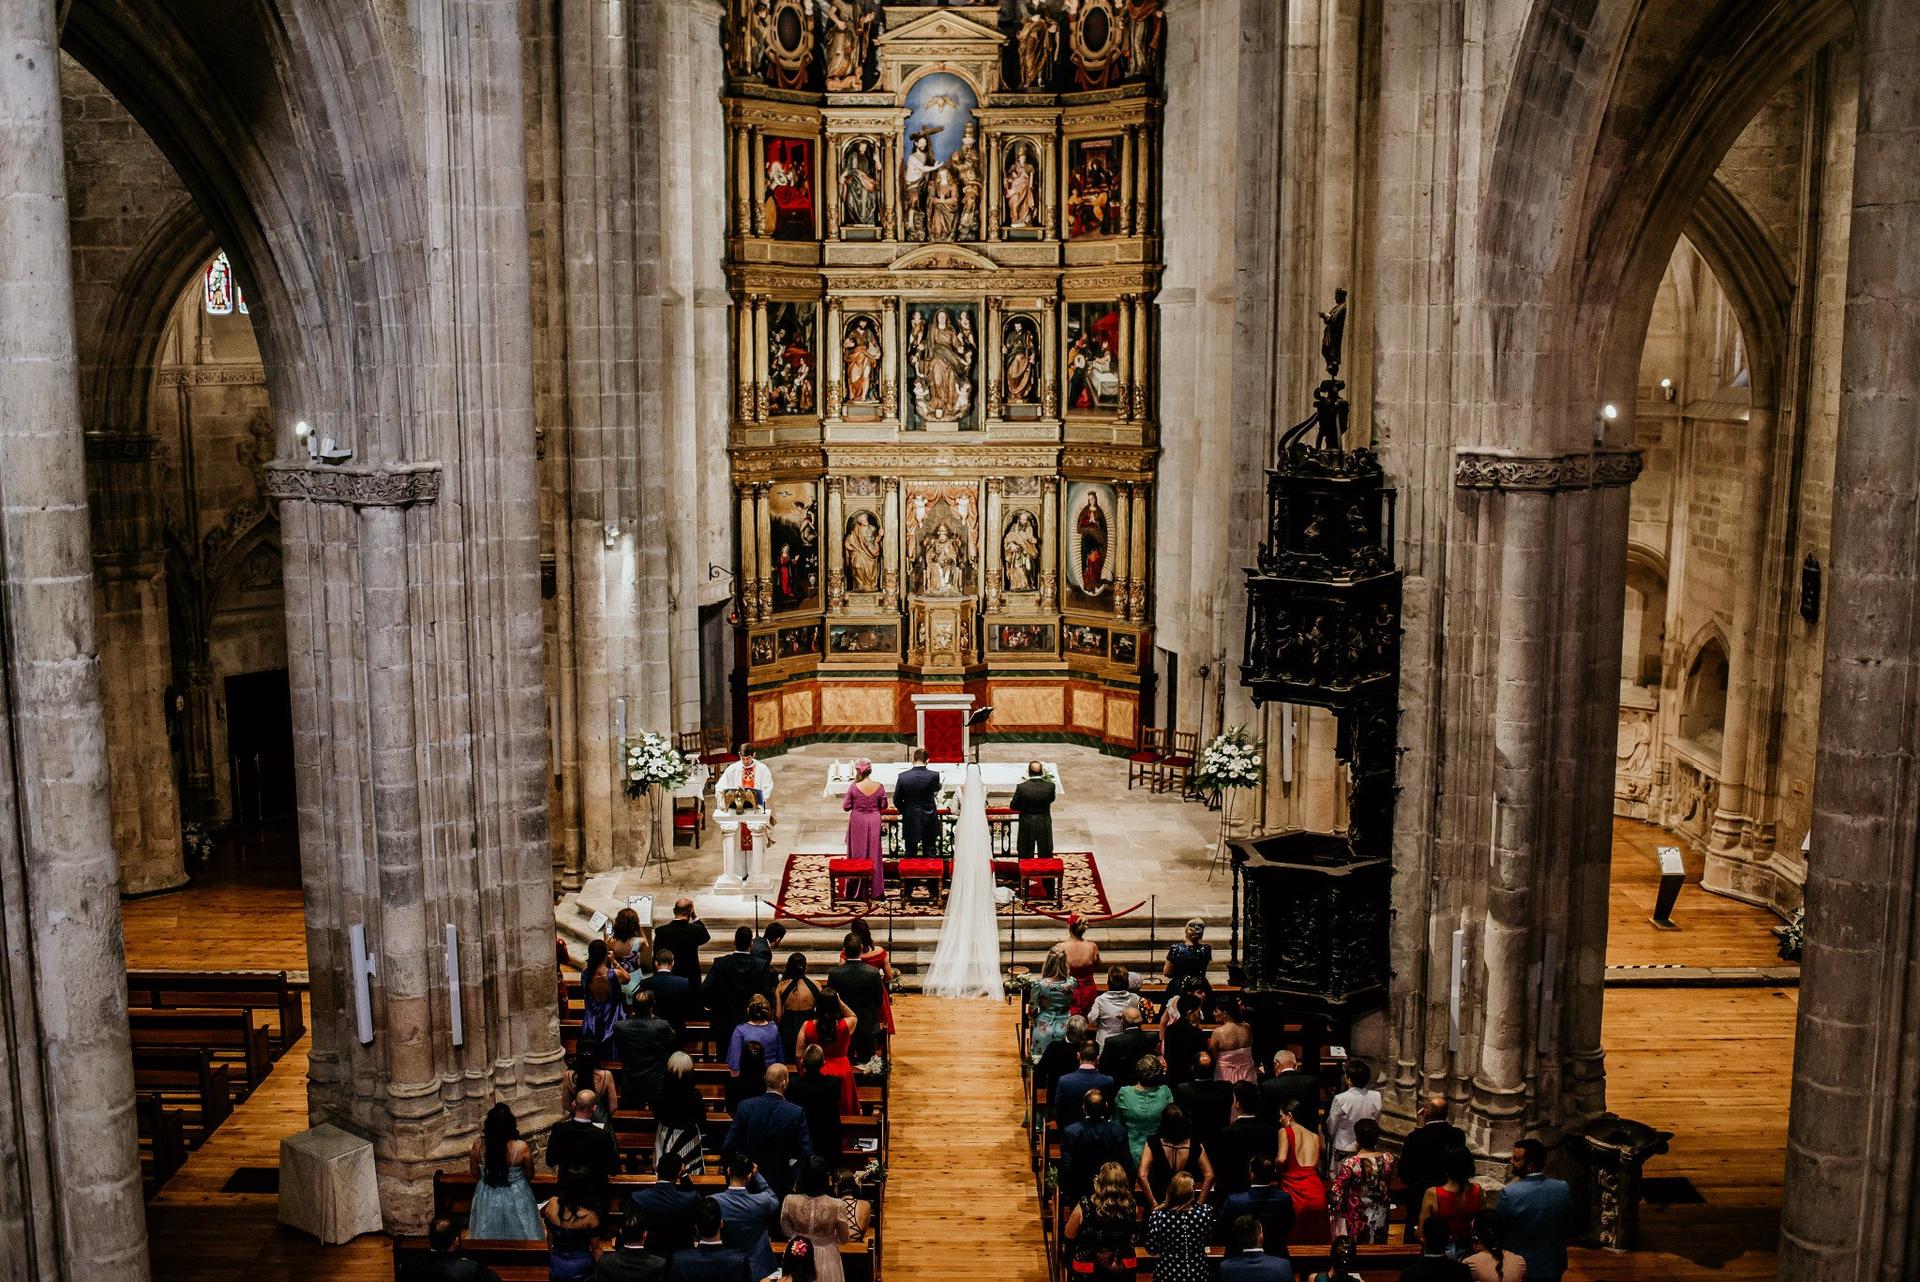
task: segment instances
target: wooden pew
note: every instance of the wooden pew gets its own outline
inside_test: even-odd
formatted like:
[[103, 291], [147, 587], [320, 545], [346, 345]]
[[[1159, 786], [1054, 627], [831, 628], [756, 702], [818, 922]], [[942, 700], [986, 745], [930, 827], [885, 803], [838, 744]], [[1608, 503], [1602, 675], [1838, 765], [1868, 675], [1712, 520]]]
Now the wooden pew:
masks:
[[[548, 1245], [543, 1241], [516, 1242], [463, 1240], [456, 1245], [456, 1254], [488, 1266], [505, 1282], [548, 1282]], [[875, 1265], [878, 1253], [869, 1242], [841, 1244], [839, 1249], [847, 1282], [875, 1282]], [[395, 1279], [405, 1263], [430, 1251], [427, 1239], [420, 1237], [395, 1237], [394, 1242]], [[773, 1245], [776, 1256], [784, 1253], [785, 1244], [777, 1241]]]
[[266, 1026], [256, 1023], [250, 1010], [169, 1009], [165, 1010], [133, 1009], [128, 1012], [133, 1047], [206, 1048], [220, 1058], [232, 1059], [240, 1066], [247, 1090], [257, 1086], [271, 1069], [272, 1060]]
[[[1361, 1246], [1357, 1247], [1360, 1276], [1367, 1282], [1397, 1282], [1402, 1270], [1419, 1258], [1419, 1246], [1395, 1243], [1382, 1246]], [[1330, 1247], [1322, 1245], [1290, 1247], [1289, 1254], [1296, 1279], [1308, 1278], [1331, 1266]], [[1154, 1258], [1152, 1252], [1142, 1249], [1139, 1253], [1139, 1276], [1146, 1279], [1154, 1275]], [[1225, 1252], [1222, 1247], [1209, 1247], [1208, 1255], [1214, 1262], [1224, 1258]]]
[[[876, 1159], [886, 1161], [886, 1148], [881, 1116], [864, 1113], [856, 1115], [843, 1115], [841, 1120], [843, 1145], [838, 1164], [848, 1167], [857, 1167]], [[656, 1124], [651, 1115], [642, 1111], [622, 1109], [614, 1115], [612, 1126], [622, 1158], [630, 1166], [637, 1166], [643, 1158], [650, 1159], [654, 1147]], [[710, 1111], [702, 1131], [702, 1145], [711, 1165], [713, 1156], [718, 1155], [733, 1117], [725, 1111]], [[876, 1147], [862, 1149], [856, 1146], [861, 1139], [872, 1142]]]
[[280, 1054], [305, 1035], [304, 1012], [300, 992], [291, 986], [285, 971], [184, 971], [131, 968], [127, 973], [129, 1007], [159, 1008], [236, 1008], [267, 1011], [274, 1017], [274, 1039]]
[[183, 1114], [177, 1110], [165, 1108], [157, 1096], [139, 1096], [135, 1104], [143, 1170], [143, 1183], [147, 1197], [153, 1195], [184, 1164], [187, 1154]]
[[230, 1114], [232, 1093], [227, 1064], [214, 1062], [211, 1052], [205, 1048], [135, 1045], [132, 1056], [135, 1089], [141, 1098], [187, 1106], [194, 1112], [194, 1121], [203, 1139]]

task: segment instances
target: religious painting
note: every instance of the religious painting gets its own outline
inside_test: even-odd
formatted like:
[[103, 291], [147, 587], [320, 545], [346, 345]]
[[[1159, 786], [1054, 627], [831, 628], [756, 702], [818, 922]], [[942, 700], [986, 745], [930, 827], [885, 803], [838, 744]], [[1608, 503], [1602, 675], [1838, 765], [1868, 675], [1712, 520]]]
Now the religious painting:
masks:
[[767, 502], [770, 562], [766, 572], [772, 584], [772, 608], [777, 612], [817, 607], [819, 594], [817, 519], [817, 487], [813, 481], [780, 482], [770, 486]]
[[1007, 593], [1036, 593], [1039, 587], [1040, 523], [1033, 509], [1019, 508], [1010, 513], [1001, 536], [1001, 559], [1004, 588]]
[[916, 302], [907, 306], [909, 397], [908, 430], [924, 430], [931, 424], [953, 424], [960, 430], [974, 430], [979, 425], [975, 397], [978, 344], [977, 307], [972, 303]]
[[978, 239], [981, 227], [984, 166], [975, 116], [977, 98], [969, 83], [949, 72], [935, 72], [918, 79], [907, 92], [902, 193], [905, 217], [904, 240], [949, 241]]
[[1055, 626], [1050, 623], [994, 623], [988, 627], [989, 648], [992, 652], [1011, 655], [1052, 655], [1055, 650]]
[[1119, 310], [1111, 301], [1069, 302], [1066, 308], [1066, 412], [1085, 414], [1117, 413], [1122, 403], [1118, 361]]
[[844, 319], [840, 341], [843, 382], [842, 416], [853, 418], [878, 418], [883, 412], [883, 386], [885, 378], [881, 322], [877, 316], [867, 313], [851, 313]]
[[1121, 140], [1117, 137], [1073, 139], [1069, 144], [1068, 190], [1065, 205], [1068, 238], [1118, 234], [1121, 226]]
[[1021, 238], [1022, 233], [1037, 237], [1041, 232], [1041, 168], [1038, 149], [1032, 139], [1016, 138], [1008, 143], [1003, 151], [1002, 206], [1002, 222], [1010, 237]]
[[813, 147], [810, 139], [770, 137], [765, 140], [765, 179], [766, 201], [763, 224], [774, 239], [811, 240], [815, 237]]
[[964, 483], [908, 481], [905, 498], [905, 531], [910, 591], [919, 595], [938, 597], [972, 597], [978, 592], [979, 501], [975, 485]]
[[1039, 324], [1034, 316], [1015, 313], [1003, 323], [1000, 336], [1002, 414], [1007, 420], [1036, 419], [1041, 416], [1043, 368]]
[[899, 649], [899, 624], [887, 622], [832, 623], [828, 629], [828, 648], [831, 655], [871, 655], [885, 657], [897, 656]]
[[768, 410], [774, 416], [813, 414], [816, 408], [815, 305], [811, 302], [772, 301], [767, 306], [768, 346]]
[[880, 591], [884, 561], [884, 536], [880, 520], [876, 512], [859, 508], [848, 515], [843, 540], [843, 560], [844, 586], [847, 593], [872, 594]]
[[777, 659], [777, 639], [773, 632], [752, 635], [749, 640], [749, 665], [757, 667], [774, 663]]
[[1065, 518], [1063, 524], [1063, 562], [1067, 604], [1083, 608], [1111, 609], [1113, 576], [1111, 537], [1115, 498], [1113, 486], [1094, 482], [1072, 481], [1067, 484]]
[[778, 634], [777, 651], [781, 659], [803, 658], [816, 655], [820, 652], [821, 624], [814, 623], [798, 627], [780, 629]]
[[1093, 626], [1068, 623], [1063, 629], [1066, 653], [1091, 657], [1106, 658], [1108, 650], [1108, 633], [1106, 629]]
[[1130, 668], [1137, 665], [1138, 657], [1138, 633], [1117, 632], [1111, 633], [1111, 658], [1114, 663]]
[[839, 217], [843, 238], [870, 239], [880, 236], [883, 200], [880, 141], [867, 135], [850, 139], [842, 148], [838, 181]]

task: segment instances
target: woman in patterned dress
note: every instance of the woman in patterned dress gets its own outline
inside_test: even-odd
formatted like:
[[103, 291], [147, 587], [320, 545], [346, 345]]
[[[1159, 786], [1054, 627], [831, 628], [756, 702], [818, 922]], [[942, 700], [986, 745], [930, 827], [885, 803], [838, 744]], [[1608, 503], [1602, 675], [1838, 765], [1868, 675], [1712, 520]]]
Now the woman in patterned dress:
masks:
[[1395, 1168], [1394, 1156], [1379, 1149], [1380, 1130], [1376, 1119], [1364, 1118], [1353, 1123], [1357, 1150], [1341, 1162], [1335, 1172], [1329, 1199], [1329, 1207], [1335, 1233], [1351, 1238], [1355, 1243], [1386, 1244], [1391, 1215], [1390, 1190]]
[[1214, 1218], [1212, 1210], [1199, 1196], [1195, 1179], [1184, 1170], [1170, 1180], [1165, 1203], [1148, 1217], [1147, 1242], [1155, 1257], [1153, 1274], [1154, 1282], [1210, 1282], [1212, 1275], [1206, 1252]]
[[1034, 1017], [1029, 1046], [1030, 1059], [1037, 1064], [1049, 1046], [1064, 1035], [1073, 999], [1073, 986], [1069, 976], [1064, 947], [1056, 946], [1047, 953], [1039, 979], [1031, 983]]

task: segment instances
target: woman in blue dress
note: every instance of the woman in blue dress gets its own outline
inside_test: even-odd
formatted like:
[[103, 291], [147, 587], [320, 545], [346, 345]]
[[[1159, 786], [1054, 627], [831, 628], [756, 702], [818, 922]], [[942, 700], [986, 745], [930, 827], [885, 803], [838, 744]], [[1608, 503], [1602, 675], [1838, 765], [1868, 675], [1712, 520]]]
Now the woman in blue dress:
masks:
[[582, 972], [582, 990], [584, 1011], [579, 1040], [581, 1045], [591, 1045], [601, 1061], [617, 1058], [612, 1043], [612, 1026], [624, 1017], [624, 1006], [617, 968], [612, 965], [607, 941], [595, 938], [589, 946], [586, 964]]
[[482, 1136], [475, 1140], [470, 1150], [470, 1173], [476, 1180], [469, 1216], [466, 1237], [476, 1240], [536, 1241], [544, 1237], [531, 1185], [534, 1172], [532, 1150], [519, 1136], [517, 1121], [509, 1105], [496, 1102], [485, 1118]]
[[1029, 1055], [1036, 1064], [1050, 1045], [1064, 1035], [1073, 997], [1073, 987], [1063, 946], [1055, 946], [1046, 956], [1039, 979], [1033, 982], [1031, 1000], [1034, 1016]]
[[592, 1277], [595, 1266], [594, 1245], [600, 1226], [600, 1217], [596, 1209], [596, 1190], [590, 1171], [582, 1166], [572, 1165], [560, 1170], [557, 1194], [541, 1206], [540, 1214], [546, 1228], [549, 1244], [549, 1282], [581, 1282]]

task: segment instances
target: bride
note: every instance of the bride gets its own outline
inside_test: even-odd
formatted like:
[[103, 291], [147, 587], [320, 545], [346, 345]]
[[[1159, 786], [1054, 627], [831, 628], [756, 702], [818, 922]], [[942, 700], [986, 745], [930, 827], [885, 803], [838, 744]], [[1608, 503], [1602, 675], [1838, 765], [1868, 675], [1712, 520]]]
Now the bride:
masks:
[[936, 951], [925, 981], [925, 992], [939, 997], [1003, 996], [984, 784], [977, 763], [966, 768], [953, 842], [954, 869]]

